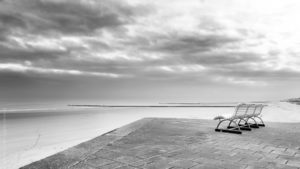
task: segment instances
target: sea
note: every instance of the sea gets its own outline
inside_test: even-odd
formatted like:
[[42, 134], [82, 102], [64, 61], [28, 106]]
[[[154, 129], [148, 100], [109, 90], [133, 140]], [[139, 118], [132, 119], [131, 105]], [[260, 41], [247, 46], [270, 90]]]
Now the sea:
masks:
[[[212, 119], [216, 116], [221, 115], [229, 116], [234, 112], [234, 107], [214, 107], [212, 105], [221, 106], [231, 106], [237, 103], [199, 103], [199, 105], [209, 105], [213, 107], [79, 107], [65, 105], [37, 104], [30, 104], [18, 105], [10, 104], [2, 105], [0, 109], [0, 169], [15, 169], [35, 161], [39, 160], [85, 141], [89, 140], [110, 131], [140, 119], [149, 117], [170, 118], [210, 119]], [[281, 122], [300, 123], [300, 105], [293, 104], [285, 102], [266, 102], [267, 106], [263, 109], [263, 118], [266, 122]]]

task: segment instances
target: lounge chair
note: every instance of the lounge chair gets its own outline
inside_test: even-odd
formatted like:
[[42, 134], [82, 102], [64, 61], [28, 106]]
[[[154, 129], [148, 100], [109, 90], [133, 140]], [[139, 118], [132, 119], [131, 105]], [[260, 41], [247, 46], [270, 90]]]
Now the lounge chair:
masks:
[[[258, 124], [255, 119], [254, 120], [255, 115], [259, 109], [259, 106], [261, 105], [253, 104], [249, 104], [248, 107], [245, 117], [245, 118], [240, 120], [238, 124], [242, 126], [245, 125], [246, 125], [251, 128], [259, 128]], [[253, 124], [254, 123], [249, 123], [249, 120], [251, 120], [255, 123]], [[241, 124], [242, 120], [244, 123], [245, 124]]]
[[[257, 126], [265, 127], [265, 125], [261, 117], [262, 117], [261, 112], [262, 114], [262, 110], [266, 105], [261, 104], [257, 104], [256, 107], [256, 108], [254, 112], [251, 116], [249, 116], [246, 123], [249, 124], [252, 128], [252, 126], [256, 126], [259, 127]], [[254, 122], [254, 124], [252, 124], [248, 122], [251, 118]], [[260, 123], [256, 122], [258, 121], [254, 119], [259, 119], [260, 121]]]
[[[218, 116], [213, 119], [215, 120], [219, 120], [219, 122], [215, 130], [217, 132], [227, 132], [231, 133], [242, 134], [242, 131], [240, 130], [246, 130], [251, 131], [251, 129], [248, 124], [244, 125], [238, 124], [241, 122], [239, 121], [245, 120], [247, 113], [246, 115], [249, 105], [247, 104], [242, 103], [242, 104], [237, 105], [234, 112], [232, 116], [228, 118], [226, 118], [223, 116]], [[224, 122], [225, 122], [228, 121], [229, 123], [227, 127], [225, 128], [220, 128], [220, 125]], [[232, 125], [233, 123], [233, 127]]]

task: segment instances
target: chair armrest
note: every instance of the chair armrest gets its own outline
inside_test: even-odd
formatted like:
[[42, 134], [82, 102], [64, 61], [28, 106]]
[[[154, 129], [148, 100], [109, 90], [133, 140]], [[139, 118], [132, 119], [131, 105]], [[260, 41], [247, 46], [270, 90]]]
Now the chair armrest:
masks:
[[220, 115], [213, 118], [215, 119], [212, 120], [220, 120], [225, 119], [225, 117]]

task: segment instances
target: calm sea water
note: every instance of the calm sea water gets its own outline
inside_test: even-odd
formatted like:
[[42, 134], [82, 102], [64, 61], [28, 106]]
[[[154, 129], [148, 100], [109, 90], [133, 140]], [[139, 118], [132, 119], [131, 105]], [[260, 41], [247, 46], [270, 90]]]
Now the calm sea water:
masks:
[[[41, 159], [87, 140], [91, 139], [111, 130], [145, 117], [165, 117], [188, 118], [211, 119], [218, 115], [230, 115], [234, 108], [145, 108], [85, 108], [61, 106], [57, 106], [54, 108], [48, 108], [44, 105], [34, 109], [29, 107], [27, 108], [13, 108], [13, 106], [7, 110], [2, 109], [0, 116], [0, 168], [10, 169], [14, 169], [34, 161]], [[263, 112], [263, 118], [267, 121], [292, 122], [300, 122], [300, 106], [287, 103], [271, 103]]]

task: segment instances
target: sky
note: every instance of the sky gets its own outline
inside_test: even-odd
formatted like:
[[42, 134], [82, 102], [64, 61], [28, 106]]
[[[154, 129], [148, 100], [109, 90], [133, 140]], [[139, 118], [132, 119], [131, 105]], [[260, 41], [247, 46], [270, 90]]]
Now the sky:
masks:
[[0, 0], [0, 102], [10, 102], [14, 103], [52, 101], [104, 103], [169, 102], [202, 102], [272, 100], [277, 100], [300, 96], [300, 65], [300, 31], [300, 22], [298, 22], [300, 14], [300, 2], [296, 0], [174, 0], [36, 0]]

